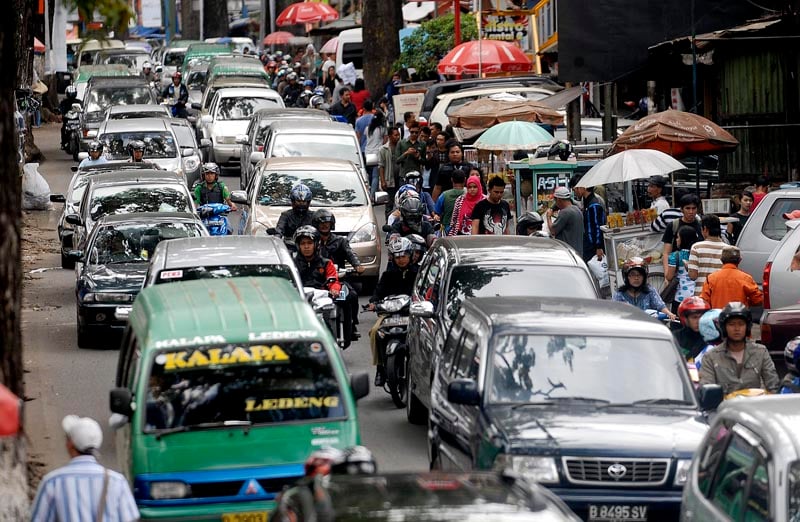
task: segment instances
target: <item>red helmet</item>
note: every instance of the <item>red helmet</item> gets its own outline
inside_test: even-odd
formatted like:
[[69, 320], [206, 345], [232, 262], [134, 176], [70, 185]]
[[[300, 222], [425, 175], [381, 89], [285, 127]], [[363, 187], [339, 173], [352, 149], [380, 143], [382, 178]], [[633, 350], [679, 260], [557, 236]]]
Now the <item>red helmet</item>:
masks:
[[180, 71], [176, 71], [172, 76], [173, 79], [177, 78], [180, 79], [182, 78], [182, 75]]
[[697, 312], [704, 313], [711, 309], [711, 305], [699, 296], [692, 296], [684, 299], [678, 307], [678, 314], [682, 325], [686, 326], [686, 314], [690, 312]]

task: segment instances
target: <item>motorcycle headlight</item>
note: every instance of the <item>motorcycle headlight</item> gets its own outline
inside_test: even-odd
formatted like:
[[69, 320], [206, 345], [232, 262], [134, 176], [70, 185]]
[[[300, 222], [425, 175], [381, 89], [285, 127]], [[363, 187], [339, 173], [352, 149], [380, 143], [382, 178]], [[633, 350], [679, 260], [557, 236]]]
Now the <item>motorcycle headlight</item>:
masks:
[[675, 486], [684, 486], [688, 480], [691, 463], [691, 459], [679, 459], [677, 462], [674, 483]]
[[559, 482], [559, 476], [556, 464], [554, 458], [534, 456], [499, 454], [495, 460], [493, 469], [501, 471], [507, 469], [519, 474], [532, 481], [544, 484], [553, 484]]
[[200, 160], [195, 156], [191, 156], [183, 159], [183, 164], [185, 172], [190, 172], [196, 170], [200, 164]]
[[352, 236], [349, 243], [367, 243], [376, 241], [377, 237], [377, 228], [374, 223], [367, 223], [358, 229]]
[[173, 481], [161, 481], [159, 482], [152, 482], [150, 485], [150, 494], [151, 498], [156, 500], [167, 499], [185, 498], [191, 496], [191, 487], [187, 484], [183, 482]]

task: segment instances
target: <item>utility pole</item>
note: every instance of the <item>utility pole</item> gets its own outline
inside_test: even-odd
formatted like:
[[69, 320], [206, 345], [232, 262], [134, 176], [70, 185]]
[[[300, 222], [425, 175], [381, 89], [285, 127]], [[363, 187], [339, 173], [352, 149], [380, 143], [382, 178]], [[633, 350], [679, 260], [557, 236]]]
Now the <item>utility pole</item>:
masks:
[[453, 0], [454, 18], [454, 46], [458, 46], [461, 42], [461, 32], [460, 21], [461, 17], [460, 8], [460, 0]]

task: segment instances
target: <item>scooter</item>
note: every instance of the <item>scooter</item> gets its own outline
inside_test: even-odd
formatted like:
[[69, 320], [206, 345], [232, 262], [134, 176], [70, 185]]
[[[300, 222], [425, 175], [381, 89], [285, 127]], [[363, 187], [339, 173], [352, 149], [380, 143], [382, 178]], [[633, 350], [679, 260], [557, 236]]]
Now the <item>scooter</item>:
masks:
[[[347, 285], [343, 285], [339, 295], [334, 298], [327, 289], [318, 289], [311, 287], [304, 287], [304, 291], [320, 321], [330, 330], [340, 348], [344, 350], [351, 344], [351, 334], [347, 331], [351, 326], [345, 324], [345, 316], [343, 307], [346, 306], [346, 299], [349, 291]], [[327, 283], [334, 282], [331, 278]]]
[[67, 113], [63, 115], [64, 127], [66, 136], [66, 141], [63, 148], [68, 154], [72, 155], [74, 161], [78, 161], [78, 155], [80, 151], [80, 140], [79, 136], [81, 124], [80, 117], [81, 108], [80, 104], [75, 103]]
[[[408, 352], [406, 338], [408, 332], [410, 296], [406, 295], [392, 295], [375, 304], [375, 312], [383, 318], [376, 337], [377, 348], [380, 360], [386, 370], [386, 383], [384, 388], [391, 396], [393, 402], [397, 408], [404, 408], [408, 399], [408, 389], [407, 366]], [[362, 307], [367, 310], [368, 305]]]
[[232, 232], [229, 226], [227, 215], [231, 211], [231, 207], [225, 204], [219, 203], [208, 203], [198, 207], [197, 211], [199, 216], [209, 232], [210, 236], [221, 236], [230, 235]]

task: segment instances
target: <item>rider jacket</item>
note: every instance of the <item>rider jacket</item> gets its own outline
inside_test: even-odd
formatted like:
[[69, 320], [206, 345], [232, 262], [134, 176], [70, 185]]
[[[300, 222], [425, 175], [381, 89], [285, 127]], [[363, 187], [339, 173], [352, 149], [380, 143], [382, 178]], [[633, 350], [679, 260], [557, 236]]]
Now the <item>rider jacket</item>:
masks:
[[172, 98], [176, 100], [176, 106], [184, 106], [189, 99], [189, 95], [188, 90], [184, 84], [179, 84], [177, 95], [176, 92], [176, 87], [173, 82], [164, 89], [162, 96], [165, 98]]
[[373, 303], [380, 301], [390, 295], [411, 295], [415, 278], [417, 274], [417, 267], [410, 265], [404, 269], [398, 268], [386, 270], [381, 276], [372, 296], [369, 301]]
[[201, 205], [212, 203], [224, 203], [224, 187], [219, 182], [215, 182], [213, 186], [209, 188], [206, 183], [201, 183], [195, 190], [197, 198], [197, 203]]
[[747, 339], [744, 352], [743, 363], [740, 367], [728, 350], [727, 340], [716, 347], [706, 352], [702, 361], [700, 373], [700, 385], [709, 384], [718, 384], [722, 386], [724, 395], [740, 390], [751, 388], [762, 388], [772, 393], [778, 392], [780, 385], [779, 379], [773, 362], [765, 346]]
[[339, 267], [344, 267], [347, 260], [353, 267], [358, 267], [361, 263], [351, 248], [349, 243], [345, 237], [330, 233], [326, 242], [324, 236], [321, 240], [319, 246], [321, 255], [330, 259]]
[[[338, 280], [337, 270], [332, 262], [328, 259], [316, 254], [309, 260], [299, 254], [296, 254], [294, 260], [304, 286], [312, 287], [318, 289], [337, 290], [341, 290], [341, 284]], [[328, 284], [328, 279], [336, 280]]]
[[311, 225], [312, 223], [312, 213], [308, 211], [301, 213], [293, 209], [285, 210], [280, 216], [276, 228], [276, 233], [281, 237], [292, 238], [295, 232], [300, 226]]

